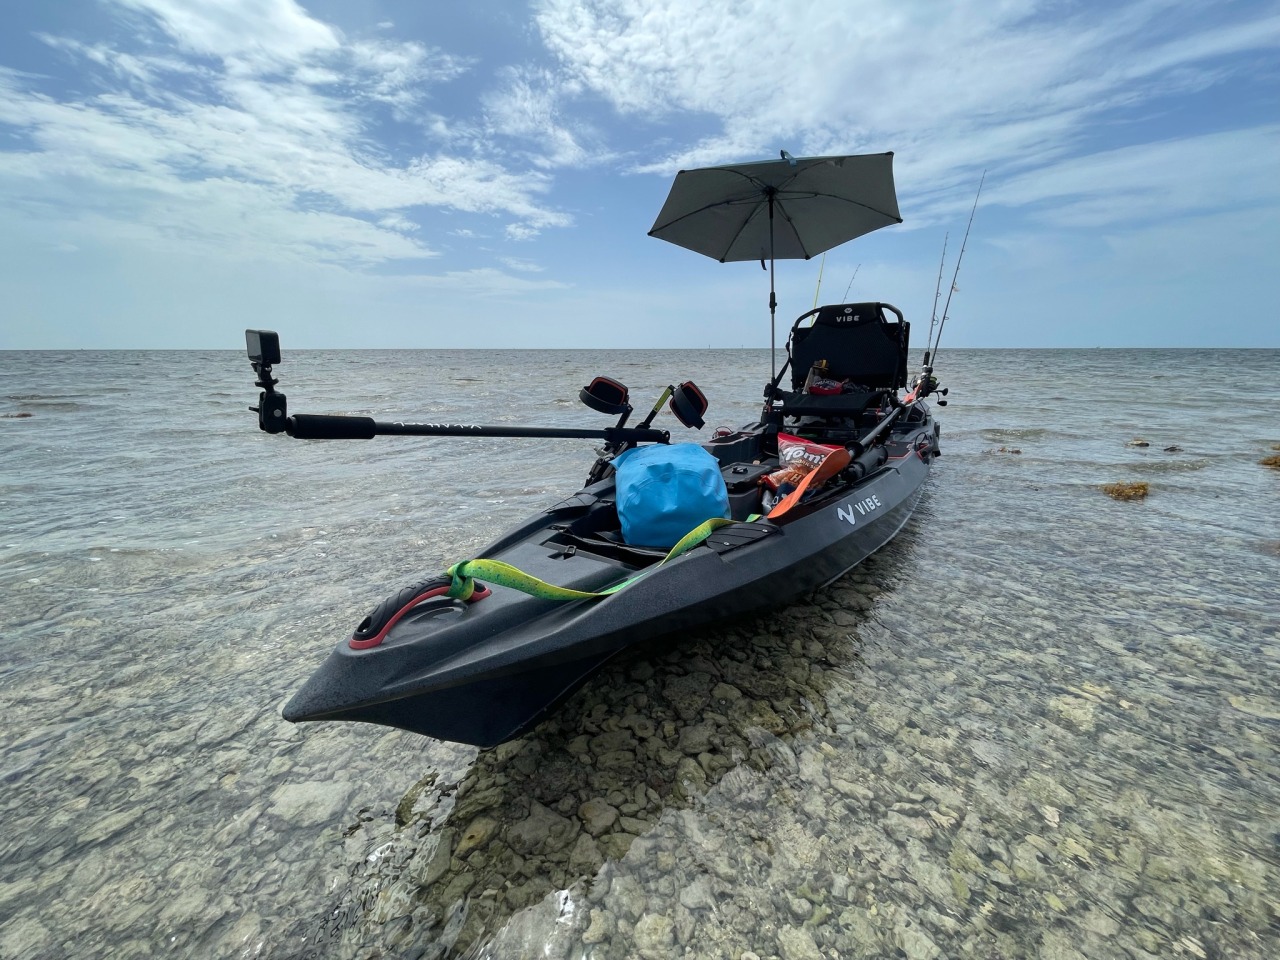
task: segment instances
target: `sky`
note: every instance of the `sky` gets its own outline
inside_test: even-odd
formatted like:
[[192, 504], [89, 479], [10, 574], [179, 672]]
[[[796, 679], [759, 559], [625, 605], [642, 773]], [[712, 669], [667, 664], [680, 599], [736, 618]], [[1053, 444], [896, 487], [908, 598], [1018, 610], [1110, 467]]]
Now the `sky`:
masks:
[[679, 169], [766, 159], [892, 151], [902, 221], [832, 249], [825, 257], [776, 263], [779, 342], [788, 323], [820, 302], [883, 300], [904, 309], [920, 346], [945, 299], [980, 178], [986, 177], [944, 327], [943, 347], [1280, 346], [1280, 2], [1155, 0], [475, 0], [449, 4], [406, 0], [10, 0], [0, 7], [0, 349], [241, 348], [244, 327], [277, 329], [285, 348], [768, 347], [768, 276], [756, 262], [722, 263], [647, 235]]

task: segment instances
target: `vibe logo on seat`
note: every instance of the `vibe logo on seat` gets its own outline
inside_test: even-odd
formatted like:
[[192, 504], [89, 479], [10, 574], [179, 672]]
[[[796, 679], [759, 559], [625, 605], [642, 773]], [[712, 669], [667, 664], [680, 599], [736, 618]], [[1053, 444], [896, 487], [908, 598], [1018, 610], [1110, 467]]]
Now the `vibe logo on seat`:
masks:
[[882, 504], [877, 495], [873, 494], [850, 505], [838, 508], [837, 515], [843, 520], [852, 525], [856, 525], [858, 516], [864, 516], [882, 507]]

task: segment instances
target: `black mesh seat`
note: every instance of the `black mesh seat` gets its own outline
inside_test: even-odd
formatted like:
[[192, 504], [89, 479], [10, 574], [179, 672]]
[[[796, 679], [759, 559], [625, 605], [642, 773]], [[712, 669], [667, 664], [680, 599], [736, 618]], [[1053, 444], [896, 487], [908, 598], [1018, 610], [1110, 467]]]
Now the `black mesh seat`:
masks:
[[[878, 404], [907, 384], [907, 356], [910, 326], [897, 309], [887, 304], [873, 302], [822, 306], [801, 316], [792, 327], [788, 343], [789, 359], [774, 381], [773, 397], [783, 400], [783, 417], [830, 417], [855, 418], [870, 406]], [[813, 365], [824, 360], [829, 378], [844, 383], [844, 393], [831, 395], [816, 395], [803, 392], [805, 382]], [[791, 390], [786, 392], [777, 388], [789, 365], [791, 372]], [[896, 319], [886, 317], [886, 308], [894, 314]], [[814, 322], [807, 326], [801, 325], [812, 316]]]

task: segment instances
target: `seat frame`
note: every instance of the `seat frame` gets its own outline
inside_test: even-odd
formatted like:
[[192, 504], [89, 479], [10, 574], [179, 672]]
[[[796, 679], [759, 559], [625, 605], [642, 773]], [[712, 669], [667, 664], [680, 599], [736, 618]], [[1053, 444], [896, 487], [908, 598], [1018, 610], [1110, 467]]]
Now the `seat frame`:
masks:
[[[784, 418], [834, 418], [857, 421], [870, 407], [888, 404], [899, 388], [906, 387], [910, 324], [896, 307], [884, 302], [823, 305], [800, 316], [793, 324], [787, 340], [787, 360], [775, 376], [765, 394], [772, 408], [774, 401], [781, 401], [781, 410], [774, 406], [771, 412]], [[804, 384], [814, 363], [825, 360], [832, 377], [860, 388], [829, 396], [804, 393]], [[789, 368], [791, 372], [791, 391], [778, 389]], [[895, 321], [887, 318], [886, 310], [897, 316]]]

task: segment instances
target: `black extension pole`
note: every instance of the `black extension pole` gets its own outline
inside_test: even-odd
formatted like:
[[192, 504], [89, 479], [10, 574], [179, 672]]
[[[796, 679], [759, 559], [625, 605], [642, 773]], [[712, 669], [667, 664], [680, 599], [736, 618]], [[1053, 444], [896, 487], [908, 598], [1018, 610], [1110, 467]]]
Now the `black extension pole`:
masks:
[[442, 424], [401, 422], [380, 422], [368, 417], [296, 414], [287, 418], [285, 430], [290, 436], [301, 439], [371, 439], [376, 436], [400, 435], [405, 436], [601, 439], [610, 443], [625, 442], [669, 443], [669, 432], [661, 429], [613, 427], [597, 429], [477, 425], [473, 424]]

